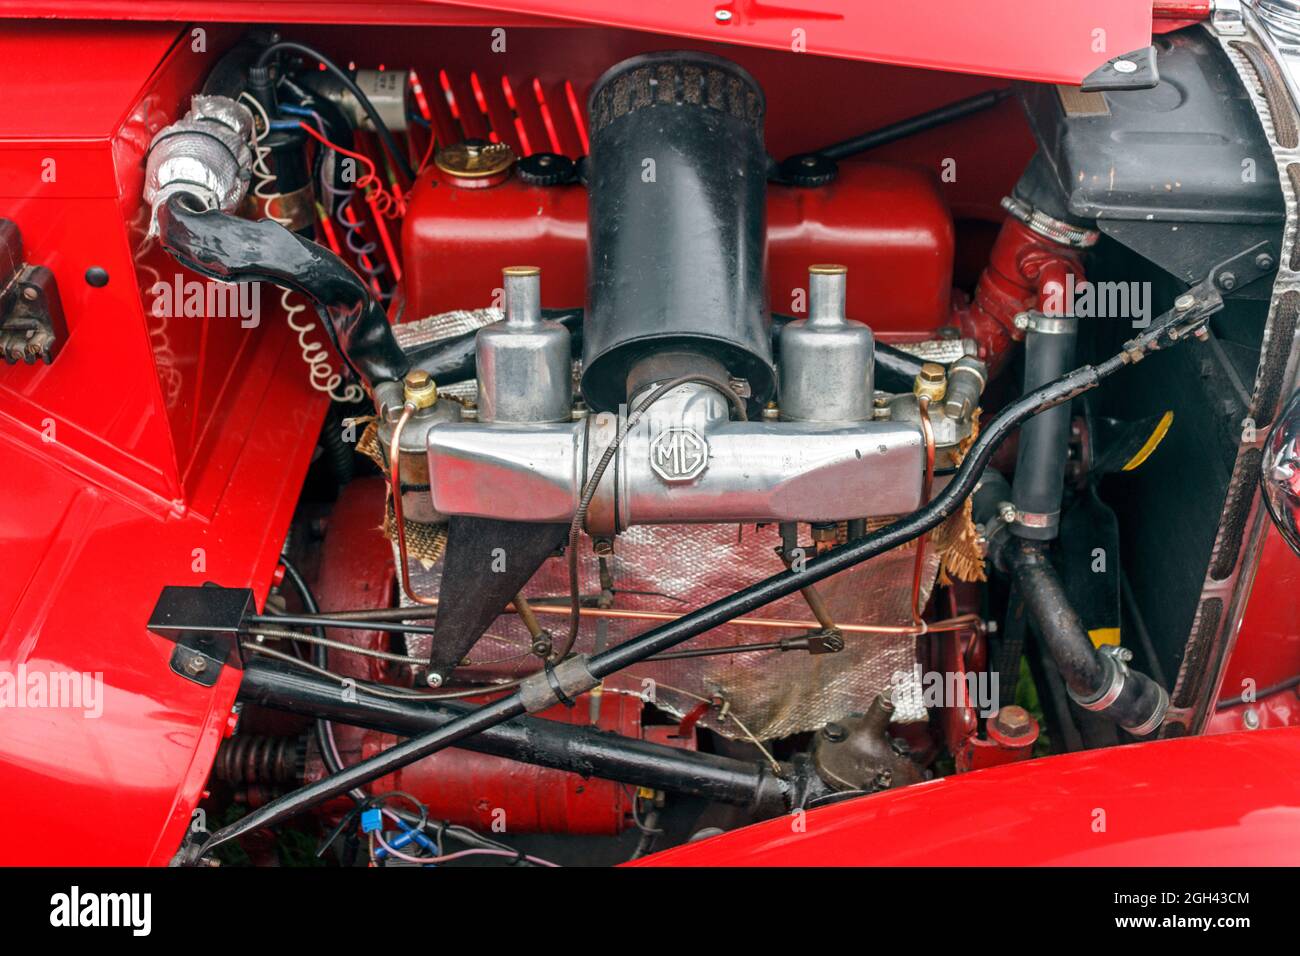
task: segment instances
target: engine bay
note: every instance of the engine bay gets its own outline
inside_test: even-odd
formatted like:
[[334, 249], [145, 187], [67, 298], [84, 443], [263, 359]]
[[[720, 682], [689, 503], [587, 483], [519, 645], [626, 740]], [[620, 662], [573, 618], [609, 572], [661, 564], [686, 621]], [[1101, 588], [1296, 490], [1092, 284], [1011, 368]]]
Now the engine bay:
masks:
[[[1155, 38], [1156, 77], [1113, 75], [1080, 88], [817, 57], [604, 28], [510, 28], [501, 51], [485, 28], [221, 28], [201, 64], [174, 48], [129, 116], [138, 169], [127, 236], [161, 414], [150, 419], [175, 448], [179, 478], [150, 491], [162, 502], [246, 500], [263, 579], [242, 580], [207, 542], [190, 575], [168, 571], [143, 626], [169, 649], [170, 679], [232, 695], [219, 748], [174, 862], [273, 863], [298, 852], [339, 865], [420, 865], [486, 857], [530, 863], [617, 863], [775, 817], [1053, 754], [1205, 732], [1240, 603], [1235, 590], [1260, 536], [1250, 506], [1259, 452], [1240, 432], [1269, 425], [1280, 384], [1298, 308], [1270, 298], [1279, 269], [1289, 270], [1286, 201], [1242, 57], [1196, 26]], [[68, 331], [46, 313], [37, 335], [4, 345], [9, 361], [56, 370]], [[213, 477], [232, 433], [249, 443], [263, 486]], [[278, 388], [256, 422], [245, 391], [262, 380]]]

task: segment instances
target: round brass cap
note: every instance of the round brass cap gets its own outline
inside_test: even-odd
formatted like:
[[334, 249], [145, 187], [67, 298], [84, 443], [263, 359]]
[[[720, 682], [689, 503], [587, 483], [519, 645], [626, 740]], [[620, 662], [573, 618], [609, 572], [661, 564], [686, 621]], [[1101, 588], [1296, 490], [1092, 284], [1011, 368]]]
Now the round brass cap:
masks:
[[468, 141], [454, 144], [437, 150], [434, 157], [434, 163], [443, 173], [465, 179], [475, 179], [495, 176], [507, 171], [516, 159], [509, 145], [502, 143], [485, 143]]

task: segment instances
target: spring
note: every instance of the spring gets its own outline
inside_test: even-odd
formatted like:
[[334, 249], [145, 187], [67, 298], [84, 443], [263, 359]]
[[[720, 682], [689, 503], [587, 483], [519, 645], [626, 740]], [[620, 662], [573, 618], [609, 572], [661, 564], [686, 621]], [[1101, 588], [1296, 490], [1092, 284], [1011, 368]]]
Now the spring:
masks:
[[334, 218], [343, 232], [343, 244], [352, 253], [358, 270], [371, 285], [379, 290], [377, 295], [382, 303], [391, 299], [392, 291], [386, 288], [381, 278], [388, 270], [387, 264], [379, 261], [376, 255], [378, 244], [365, 238], [364, 231], [367, 221], [352, 204], [355, 194], [352, 190], [340, 190], [332, 184], [328, 169], [322, 177], [322, 182], [330, 204], [334, 210]]
[[228, 739], [221, 744], [215, 761], [213, 773], [218, 780], [235, 784], [297, 783], [302, 781], [305, 764], [305, 746], [300, 738], [250, 735]]

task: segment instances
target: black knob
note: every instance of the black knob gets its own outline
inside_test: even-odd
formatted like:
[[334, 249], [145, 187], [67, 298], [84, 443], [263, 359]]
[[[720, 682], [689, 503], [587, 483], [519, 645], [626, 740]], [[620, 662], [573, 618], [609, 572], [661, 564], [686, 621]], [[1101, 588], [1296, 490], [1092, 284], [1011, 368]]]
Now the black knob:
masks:
[[833, 160], [814, 153], [793, 155], [779, 164], [777, 181], [791, 185], [802, 187], [816, 187], [828, 184], [836, 178], [838, 170], [837, 165]]
[[517, 163], [516, 172], [520, 179], [531, 185], [540, 186], [552, 186], [573, 182], [575, 174], [575, 164], [569, 157], [555, 153], [543, 152], [529, 155]]

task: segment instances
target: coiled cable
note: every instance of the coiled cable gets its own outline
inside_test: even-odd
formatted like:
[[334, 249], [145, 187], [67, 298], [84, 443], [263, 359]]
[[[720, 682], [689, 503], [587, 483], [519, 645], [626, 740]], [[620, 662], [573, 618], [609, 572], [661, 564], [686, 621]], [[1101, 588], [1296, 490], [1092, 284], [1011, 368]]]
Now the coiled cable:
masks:
[[[280, 303], [289, 326], [296, 334], [302, 358], [309, 370], [309, 383], [314, 390], [327, 395], [335, 402], [349, 404], [362, 400], [366, 395], [358, 383], [343, 384], [343, 377], [332, 364], [327, 350], [323, 344], [311, 336], [317, 326], [315, 320], [298, 318], [308, 310], [289, 289], [282, 290]], [[266, 217], [287, 227], [291, 221], [274, 211], [274, 204], [283, 198], [282, 194], [274, 190], [275, 176], [265, 163], [271, 151], [261, 143], [272, 125], [265, 109], [257, 99], [245, 92], [239, 97], [252, 105], [263, 122], [254, 135], [254, 151], [253, 172], [257, 181], [252, 194], [263, 201]]]

